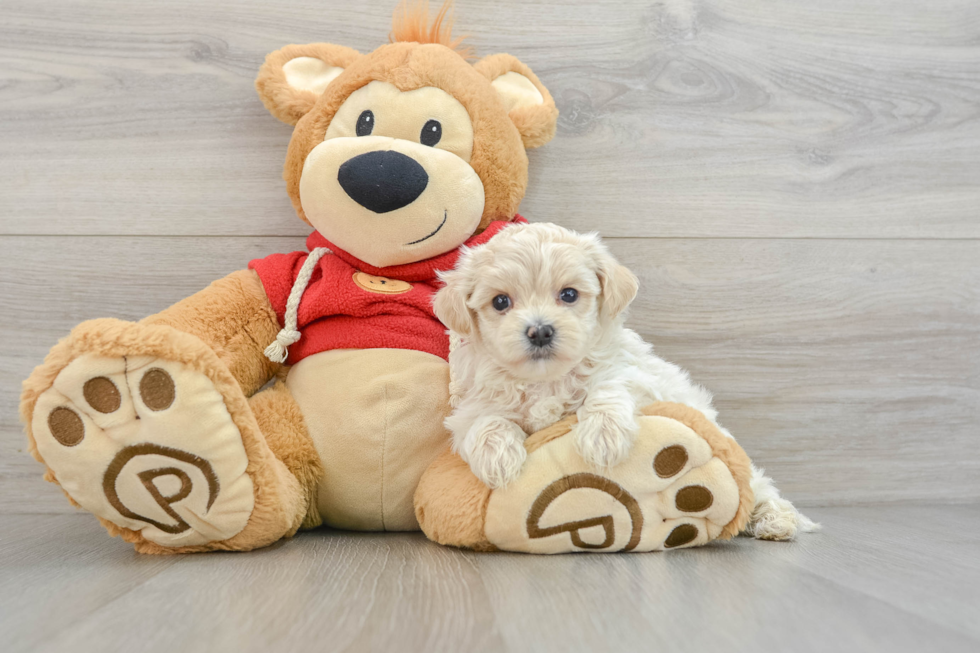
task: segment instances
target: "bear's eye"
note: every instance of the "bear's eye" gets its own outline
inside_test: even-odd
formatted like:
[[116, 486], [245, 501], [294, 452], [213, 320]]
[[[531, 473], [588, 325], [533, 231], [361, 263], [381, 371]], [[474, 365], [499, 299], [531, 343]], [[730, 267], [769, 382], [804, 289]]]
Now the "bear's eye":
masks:
[[508, 309], [511, 305], [511, 300], [508, 295], [504, 294], [499, 294], [493, 298], [492, 303], [493, 308], [498, 311], [502, 312]]
[[559, 296], [561, 301], [567, 304], [572, 304], [576, 302], [578, 298], [578, 291], [573, 288], [565, 288], [560, 291]]
[[434, 120], [430, 120], [425, 123], [422, 129], [420, 136], [420, 143], [427, 146], [434, 146], [441, 140], [442, 132], [441, 122]]
[[375, 121], [373, 112], [369, 110], [365, 110], [359, 115], [356, 125], [356, 135], [360, 137], [369, 135], [372, 133]]

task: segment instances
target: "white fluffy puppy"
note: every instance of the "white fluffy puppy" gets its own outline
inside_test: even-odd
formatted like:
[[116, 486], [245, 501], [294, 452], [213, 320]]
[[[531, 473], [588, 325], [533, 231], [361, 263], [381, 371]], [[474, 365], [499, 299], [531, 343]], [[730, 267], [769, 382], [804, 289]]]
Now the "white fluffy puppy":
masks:
[[[636, 418], [641, 407], [658, 400], [681, 403], [696, 408], [714, 422], [717, 416], [709, 391], [692, 382], [686, 370], [657, 357], [637, 333], [624, 327], [625, 311], [639, 290], [636, 276], [616, 262], [596, 234], [581, 235], [550, 223], [509, 226], [485, 245], [464, 251], [455, 269], [442, 275], [445, 285], [434, 298], [435, 313], [460, 339], [450, 356], [452, 413], [445, 422], [453, 437], [453, 447], [485, 484], [492, 488], [503, 487], [519, 475], [527, 454], [523, 444], [527, 435], [575, 413], [579, 421], [573, 436], [580, 455], [599, 468], [613, 466], [627, 458], [638, 429]], [[757, 502], [747, 531], [762, 539], [790, 539], [800, 530], [813, 530], [816, 526], [781, 497], [770, 479], [754, 467], [752, 485]]]

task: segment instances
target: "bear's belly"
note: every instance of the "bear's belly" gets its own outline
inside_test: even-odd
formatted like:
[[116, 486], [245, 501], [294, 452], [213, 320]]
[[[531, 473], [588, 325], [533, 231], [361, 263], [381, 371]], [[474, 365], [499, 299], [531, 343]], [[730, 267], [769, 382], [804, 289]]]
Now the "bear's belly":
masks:
[[421, 474], [448, 445], [449, 435], [442, 423], [449, 411], [448, 364], [438, 356], [413, 350], [392, 349], [329, 350], [307, 357], [291, 368], [285, 382], [302, 411], [309, 431], [324, 467], [324, 476], [318, 491], [318, 509], [325, 524], [342, 529], [403, 531], [419, 529], [414, 513], [413, 496]]

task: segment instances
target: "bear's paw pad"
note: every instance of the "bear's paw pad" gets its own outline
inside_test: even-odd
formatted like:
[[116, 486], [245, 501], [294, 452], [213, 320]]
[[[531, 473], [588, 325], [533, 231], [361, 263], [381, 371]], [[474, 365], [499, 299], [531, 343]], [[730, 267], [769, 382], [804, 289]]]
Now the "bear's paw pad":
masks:
[[169, 547], [201, 545], [230, 538], [244, 529], [255, 505], [252, 480], [246, 472], [248, 460], [240, 434], [220, 394], [208, 377], [182, 364], [146, 356], [113, 358], [85, 355], [74, 360], [57, 375], [52, 387], [40, 396], [33, 414], [32, 429], [40, 454], [64, 490], [82, 507], [120, 527], [140, 532], [150, 542]]
[[515, 482], [490, 494], [486, 511], [485, 536], [497, 549], [538, 553], [557, 553], [581, 551], [617, 552], [667, 550], [704, 544], [718, 537], [739, 511], [739, 487], [728, 467], [712, 452], [711, 446], [688, 426], [667, 416], [638, 417], [641, 428], [628, 460], [612, 468], [600, 470], [590, 466], [574, 451], [573, 437], [557, 437], [529, 452], [523, 473]]

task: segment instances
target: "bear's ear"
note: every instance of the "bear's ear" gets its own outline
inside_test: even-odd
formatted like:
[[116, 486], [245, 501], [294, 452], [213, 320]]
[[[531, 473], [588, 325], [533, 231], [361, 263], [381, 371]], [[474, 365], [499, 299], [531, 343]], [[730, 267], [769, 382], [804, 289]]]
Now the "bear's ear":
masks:
[[263, 103], [273, 116], [286, 123], [295, 125], [314, 105], [331, 81], [361, 55], [355, 50], [347, 47], [325, 43], [303, 45], [289, 45], [268, 55], [256, 78], [256, 89]]
[[551, 95], [530, 68], [509, 54], [496, 54], [485, 57], [474, 65], [475, 69], [488, 78], [504, 104], [512, 121], [520, 132], [525, 148], [534, 148], [543, 145], [552, 139], [555, 133], [558, 113], [555, 103]]

